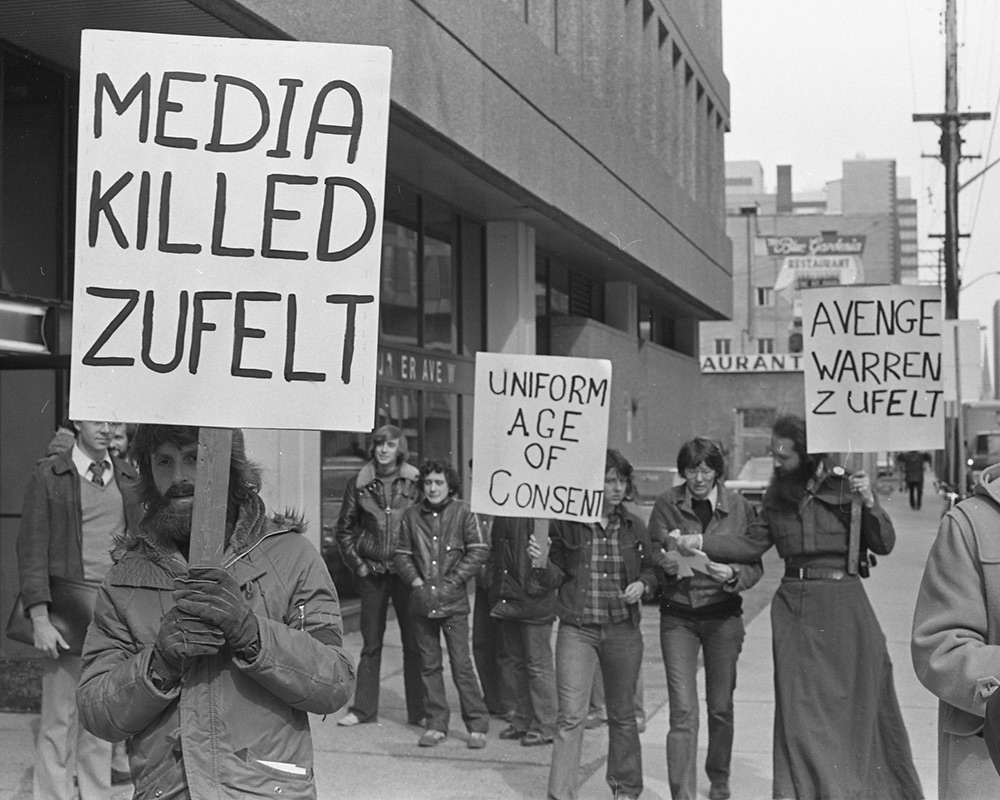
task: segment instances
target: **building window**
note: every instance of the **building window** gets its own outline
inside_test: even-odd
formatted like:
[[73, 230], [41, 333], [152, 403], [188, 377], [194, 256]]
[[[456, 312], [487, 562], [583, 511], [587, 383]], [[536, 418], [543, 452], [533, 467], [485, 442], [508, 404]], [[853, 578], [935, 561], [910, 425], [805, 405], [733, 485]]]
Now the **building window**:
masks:
[[773, 288], [768, 286], [760, 287], [760, 286], [756, 288], [756, 305], [759, 307], [770, 307], [774, 305], [774, 295]]
[[536, 307], [536, 353], [541, 354], [551, 354], [551, 319], [558, 316], [578, 316], [604, 322], [604, 285], [580, 273], [553, 259], [538, 253], [536, 257], [535, 303]]
[[725, 338], [718, 339], [715, 339], [715, 355], [729, 355], [731, 352], [731, 339]]
[[763, 354], [770, 354], [774, 352], [774, 338], [757, 338], [758, 348], [758, 353]]
[[672, 349], [676, 349], [676, 321], [672, 318], [645, 302], [640, 302], [638, 312], [638, 335], [641, 340], [651, 342]]

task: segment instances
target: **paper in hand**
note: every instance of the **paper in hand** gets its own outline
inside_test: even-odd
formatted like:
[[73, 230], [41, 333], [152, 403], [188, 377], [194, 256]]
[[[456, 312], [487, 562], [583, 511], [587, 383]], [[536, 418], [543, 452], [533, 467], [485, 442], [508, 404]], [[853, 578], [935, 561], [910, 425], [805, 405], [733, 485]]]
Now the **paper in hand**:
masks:
[[677, 577], [682, 578], [691, 577], [694, 571], [702, 572], [707, 575], [709, 572], [708, 568], [709, 560], [708, 556], [702, 551], [694, 551], [694, 555], [681, 555], [677, 550], [671, 550], [664, 553], [666, 560], [677, 564]]

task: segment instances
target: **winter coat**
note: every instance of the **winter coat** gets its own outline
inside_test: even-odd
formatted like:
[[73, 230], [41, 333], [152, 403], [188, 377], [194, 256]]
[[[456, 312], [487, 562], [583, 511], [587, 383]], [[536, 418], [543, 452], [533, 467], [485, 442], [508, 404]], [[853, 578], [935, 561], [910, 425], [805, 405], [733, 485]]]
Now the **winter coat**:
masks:
[[[25, 609], [37, 604], [50, 602], [49, 575], [84, 581], [80, 477], [73, 462], [71, 448], [55, 456], [41, 460], [33, 469], [26, 491], [17, 548], [21, 592]], [[111, 455], [115, 479], [121, 493], [124, 506], [127, 530], [136, 530], [143, 513], [138, 491], [138, 474], [133, 466]]]
[[[696, 571], [689, 577], [680, 578], [664, 574], [660, 598], [669, 604], [689, 608], [701, 608], [730, 600], [733, 594], [749, 589], [759, 580], [763, 573], [763, 565], [758, 561], [748, 565], [732, 564], [736, 580], [729, 584], [722, 584], [711, 577]], [[702, 532], [701, 522], [692, 508], [690, 495], [685, 483], [665, 491], [657, 498], [649, 519], [648, 528], [654, 547], [659, 545], [666, 550], [676, 550], [676, 543], [668, 535], [671, 530], [680, 529], [682, 534]], [[720, 482], [717, 486], [717, 499], [712, 515], [704, 533], [739, 537], [746, 531], [756, 514], [745, 498], [726, 488]]]
[[[550, 522], [548, 559], [546, 566], [533, 569], [530, 585], [537, 585], [556, 590], [556, 614], [562, 623], [581, 626], [586, 599], [586, 591], [590, 582], [590, 569], [593, 535], [593, 524], [560, 520]], [[619, 547], [626, 573], [622, 588], [641, 579], [649, 594], [657, 584], [652, 557], [652, 549], [646, 526], [622, 505], [614, 511], [620, 516]], [[640, 623], [640, 603], [628, 604], [629, 620], [634, 627]]]
[[986, 702], [1000, 681], [1000, 465], [994, 465], [983, 472], [971, 498], [960, 503], [943, 517], [927, 561], [916, 603], [911, 644], [911, 655], [918, 680], [939, 699], [938, 732], [938, 757], [939, 795], [942, 800], [960, 800], [1000, 796], [1000, 778], [990, 759], [982, 734]]
[[[714, 561], [723, 562], [755, 563], [773, 544], [783, 559], [792, 566], [845, 569], [848, 551], [852, 496], [848, 475], [828, 472], [801, 499], [797, 510], [785, 508], [775, 502], [770, 490], [765, 494], [761, 513], [751, 525], [744, 536], [730, 536], [713, 533], [705, 534], [702, 549]], [[877, 500], [871, 509], [861, 505], [861, 545], [879, 555], [889, 554], [895, 545], [895, 532], [892, 521]]]
[[534, 532], [536, 521], [528, 518], [496, 517], [492, 526], [490, 555], [487, 564], [489, 605], [492, 617], [537, 624], [552, 623], [555, 618], [555, 595], [554, 590], [540, 586], [537, 582], [529, 586], [532, 564], [527, 552], [528, 543]]
[[412, 613], [425, 617], [440, 618], [470, 613], [467, 584], [478, 572], [487, 559], [489, 547], [477, 518], [465, 501], [450, 496], [441, 506], [433, 507], [425, 501], [408, 509], [403, 515], [395, 561], [396, 571], [409, 586], [419, 577], [425, 582], [412, 590], [410, 605]]
[[403, 512], [417, 501], [419, 472], [411, 464], [403, 463], [391, 485], [387, 488], [376, 472], [374, 462], [368, 461], [356, 476], [348, 481], [337, 525], [336, 536], [343, 560], [356, 575], [366, 566], [372, 572], [379, 574], [393, 570], [394, 555], [398, 545], [399, 527]]
[[173, 580], [186, 574], [188, 564], [173, 546], [143, 534], [128, 541], [102, 587], [84, 648], [78, 706], [82, 725], [100, 738], [112, 741], [127, 740], [135, 800], [150, 798], [243, 798], [261, 796], [302, 799], [316, 797], [308, 714], [330, 714], [345, 705], [354, 689], [354, 668], [343, 647], [341, 617], [337, 593], [322, 559], [296, 522], [281, 518], [265, 519], [261, 502], [242, 508], [223, 562], [242, 587], [259, 623], [259, 653], [247, 662], [225, 647], [215, 655], [190, 660], [182, 680], [163, 692], [151, 680], [150, 663], [162, 616], [173, 606]]

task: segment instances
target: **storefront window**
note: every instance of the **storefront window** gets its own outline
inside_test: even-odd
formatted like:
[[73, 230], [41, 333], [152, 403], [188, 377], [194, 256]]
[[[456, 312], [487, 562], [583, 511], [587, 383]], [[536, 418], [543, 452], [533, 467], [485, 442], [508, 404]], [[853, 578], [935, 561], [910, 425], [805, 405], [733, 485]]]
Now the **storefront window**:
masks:
[[459, 442], [458, 431], [457, 395], [435, 392], [424, 392], [425, 410], [425, 458], [450, 461], [460, 474], [464, 471], [462, 464], [458, 463]]
[[424, 215], [423, 286], [423, 347], [454, 353], [457, 349], [456, 306], [456, 282], [454, 278], [455, 265], [453, 256], [457, 218], [454, 213], [426, 200], [423, 205]]
[[74, 113], [66, 99], [66, 77], [15, 54], [0, 50], [0, 77], [2, 81], [2, 110], [0, 114], [0, 214], [4, 220], [0, 238], [0, 292], [38, 298], [65, 299], [68, 286], [64, 286], [64, 262], [68, 240], [65, 204], [69, 190], [64, 154], [76, 145], [70, 140], [75, 129]]
[[418, 341], [418, 235], [416, 230], [410, 229], [399, 223], [387, 220], [384, 224], [381, 273], [380, 326], [382, 338], [395, 343], [417, 345]]

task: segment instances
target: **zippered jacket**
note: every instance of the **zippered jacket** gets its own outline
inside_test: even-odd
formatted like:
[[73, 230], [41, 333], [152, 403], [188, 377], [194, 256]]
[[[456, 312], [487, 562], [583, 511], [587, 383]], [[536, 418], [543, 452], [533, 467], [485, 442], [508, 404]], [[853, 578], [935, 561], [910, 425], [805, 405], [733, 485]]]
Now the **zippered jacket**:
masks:
[[534, 532], [535, 520], [527, 518], [495, 517], [491, 531], [491, 548], [486, 570], [489, 575], [488, 598], [492, 616], [496, 618], [539, 624], [554, 622], [555, 616], [555, 594], [552, 589], [539, 586], [536, 582], [529, 586], [533, 563], [527, 553], [528, 543]]
[[174, 579], [186, 574], [188, 565], [174, 546], [142, 536], [131, 538], [105, 580], [84, 647], [82, 675], [78, 691], [79, 718], [86, 729], [108, 741], [127, 740], [135, 798], [187, 798], [220, 800], [264, 796], [301, 799], [316, 797], [308, 714], [330, 714], [347, 704], [355, 684], [354, 666], [343, 648], [341, 613], [336, 591], [317, 549], [301, 534], [301, 522], [284, 518], [265, 519], [259, 498], [255, 507], [242, 507], [223, 564], [236, 578], [258, 619], [260, 651], [248, 662], [225, 647], [215, 655], [189, 660], [182, 680], [164, 692], [151, 679], [150, 663], [162, 616], [173, 606]]
[[379, 574], [394, 570], [393, 562], [398, 543], [400, 521], [404, 512], [417, 501], [419, 471], [409, 463], [403, 463], [391, 485], [387, 487], [377, 475], [374, 462], [368, 461], [356, 476], [348, 481], [337, 525], [336, 536], [344, 563], [357, 575], [365, 564], [370, 571]]
[[[763, 573], [763, 566], [759, 560], [752, 564], [731, 564], [736, 580], [730, 584], [722, 584], [711, 577], [696, 571], [689, 577], [679, 578], [664, 574], [661, 599], [684, 608], [698, 609], [729, 600], [734, 593], [742, 592], [757, 583]], [[690, 495], [684, 483], [662, 493], [657, 499], [651, 512], [648, 527], [654, 548], [658, 545], [667, 551], [676, 550], [676, 544], [669, 536], [670, 530], [679, 529], [682, 534], [702, 533], [701, 523], [691, 505]], [[712, 516], [705, 530], [705, 535], [740, 536], [744, 534], [755, 517], [755, 512], [746, 499], [719, 483], [717, 487], [717, 499]]]
[[[591, 524], [564, 520], [553, 520], [549, 532], [550, 544], [546, 566], [533, 569], [529, 585], [556, 589], [556, 614], [562, 623], [581, 626], [587, 590], [591, 579], [590, 567], [594, 532]], [[620, 515], [619, 546], [626, 574], [622, 588], [640, 579], [645, 584], [645, 594], [649, 595], [658, 585], [652, 558], [652, 548], [646, 526], [624, 506], [619, 505], [615, 512]], [[639, 626], [641, 602], [628, 605], [630, 623], [634, 626]]]
[[[79, 475], [73, 462], [71, 449], [40, 461], [33, 469], [25, 494], [20, 530], [17, 542], [18, 566], [23, 603], [26, 610], [37, 604], [50, 602], [49, 576], [83, 581], [84, 577], [82, 554], [82, 511]], [[127, 530], [136, 530], [142, 515], [142, 505], [138, 498], [138, 475], [133, 465], [110, 455], [116, 481], [123, 500]]]
[[470, 613], [467, 584], [475, 576], [487, 559], [489, 546], [476, 516], [464, 500], [452, 497], [436, 508], [425, 501], [406, 510], [401, 521], [399, 544], [395, 559], [396, 570], [409, 586], [419, 577], [425, 582], [413, 590], [410, 603], [411, 612], [421, 616], [438, 618]]

